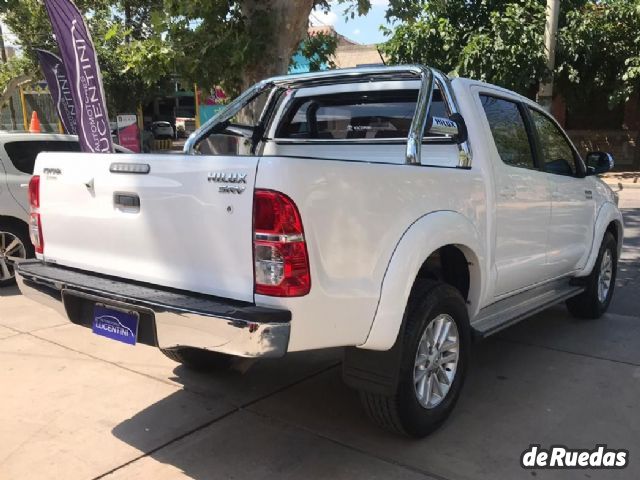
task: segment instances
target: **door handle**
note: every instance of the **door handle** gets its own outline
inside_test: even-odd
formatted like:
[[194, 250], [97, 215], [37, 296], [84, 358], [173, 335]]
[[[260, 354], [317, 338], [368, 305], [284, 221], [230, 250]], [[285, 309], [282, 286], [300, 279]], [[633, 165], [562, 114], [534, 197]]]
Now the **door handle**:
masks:
[[129, 212], [138, 212], [140, 209], [140, 199], [138, 195], [133, 193], [122, 193], [118, 192], [113, 195], [114, 203], [115, 207]]

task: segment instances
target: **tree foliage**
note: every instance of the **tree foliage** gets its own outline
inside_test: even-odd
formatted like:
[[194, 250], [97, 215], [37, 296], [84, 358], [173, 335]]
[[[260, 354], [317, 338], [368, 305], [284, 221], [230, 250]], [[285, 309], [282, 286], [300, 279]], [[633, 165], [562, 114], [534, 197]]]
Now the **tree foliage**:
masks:
[[313, 72], [321, 70], [324, 65], [330, 68], [335, 68], [335, 63], [331, 57], [335, 52], [338, 43], [338, 39], [336, 35], [328, 34], [320, 32], [313, 35], [308, 35], [301, 44], [299, 51], [309, 62], [309, 71]]
[[[111, 113], [133, 109], [138, 101], [144, 102], [159, 94], [171, 92], [174, 81], [196, 82], [204, 86], [221, 85], [233, 93], [266, 76], [286, 73], [291, 58], [302, 42], [302, 53], [309, 58], [311, 67], [315, 69], [328, 62], [336, 44], [330, 37], [307, 37], [308, 16], [315, 6], [329, 10], [330, 4], [324, 0], [171, 0], [76, 0], [76, 4], [83, 13], [95, 43]], [[27, 61], [19, 64], [23, 70], [37, 76], [38, 70], [34, 48], [57, 50], [50, 24], [41, 0], [5, 0], [0, 3], [0, 17], [16, 36]], [[356, 5], [361, 14], [370, 8], [369, 0], [343, 0]]]
[[394, 30], [386, 29], [390, 39], [383, 47], [384, 52], [388, 55], [393, 63], [424, 63], [455, 75], [467, 76], [502, 85], [523, 93], [529, 93], [538, 80], [547, 75], [545, 64], [544, 37], [545, 7], [539, 0], [526, 0], [515, 2], [508, 2], [492, 0], [473, 2], [462, 0], [442, 0], [420, 4], [416, 19], [405, 19]]
[[635, 92], [640, 91], [640, 0], [603, 0], [596, 2], [589, 2], [566, 13], [566, 24], [559, 30], [558, 47], [557, 78], [562, 91], [568, 99], [586, 100], [595, 95], [606, 95], [611, 106], [625, 101]]
[[[428, 2], [421, 0], [405, 1], [401, 9], [390, 8], [389, 13], [391, 19], [396, 21], [393, 29], [386, 29], [389, 40], [381, 47], [392, 63], [422, 63], [434, 66], [452, 74], [480, 79], [533, 96], [540, 81], [547, 79], [551, 73], [546, 68], [546, 53], [544, 48], [545, 0], [436, 0]], [[588, 101], [591, 95], [607, 95], [611, 105], [621, 102], [640, 89], [640, 0], [562, 0], [561, 6], [554, 76], [558, 86], [568, 99], [574, 101]]]
[[[134, 0], [114, 2], [107, 0], [77, 0], [76, 5], [83, 12], [94, 41], [101, 68], [110, 111], [113, 113], [135, 109], [138, 101], [148, 100], [156, 91], [148, 86], [141, 77], [127, 68], [131, 52], [127, 45], [126, 38], [136, 34], [145, 35], [139, 24], [147, 23], [149, 16], [145, 14], [148, 1], [131, 4]], [[0, 17], [17, 38], [23, 54], [20, 65], [23, 72], [35, 78], [41, 78], [35, 52], [36, 47], [57, 52], [57, 48], [48, 17], [41, 0], [9, 0], [0, 4]], [[131, 16], [131, 22], [125, 26], [124, 19], [125, 3]], [[164, 77], [160, 76], [156, 85], [161, 85]]]

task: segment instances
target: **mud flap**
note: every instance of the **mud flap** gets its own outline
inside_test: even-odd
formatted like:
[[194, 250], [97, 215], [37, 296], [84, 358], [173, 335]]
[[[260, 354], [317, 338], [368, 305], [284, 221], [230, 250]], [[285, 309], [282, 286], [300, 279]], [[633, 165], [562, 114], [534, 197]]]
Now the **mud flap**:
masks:
[[354, 347], [345, 347], [343, 365], [343, 380], [349, 387], [359, 390], [381, 395], [394, 395], [398, 385], [403, 346], [402, 341], [404, 328], [402, 328], [392, 348], [386, 351], [367, 350]]

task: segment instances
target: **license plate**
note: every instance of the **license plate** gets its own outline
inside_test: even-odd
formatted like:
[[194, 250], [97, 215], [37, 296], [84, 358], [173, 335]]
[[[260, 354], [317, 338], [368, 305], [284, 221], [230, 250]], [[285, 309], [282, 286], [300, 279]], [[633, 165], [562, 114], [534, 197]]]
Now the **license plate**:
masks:
[[137, 337], [139, 316], [136, 312], [129, 312], [110, 308], [100, 305], [96, 305], [94, 309], [94, 316], [92, 328], [93, 333], [128, 344], [135, 345]]

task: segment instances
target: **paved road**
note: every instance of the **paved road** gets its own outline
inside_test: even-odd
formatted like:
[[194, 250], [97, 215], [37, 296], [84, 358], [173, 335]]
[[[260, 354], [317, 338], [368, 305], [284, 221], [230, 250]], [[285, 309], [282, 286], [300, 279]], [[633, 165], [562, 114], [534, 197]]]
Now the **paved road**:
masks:
[[620, 260], [617, 284], [618, 291], [613, 300], [610, 311], [626, 315], [633, 315], [640, 316], [640, 188], [628, 188], [620, 192], [620, 206], [624, 216], [625, 226], [625, 240], [623, 253]]
[[[247, 373], [201, 374], [190, 373], [148, 346], [129, 347], [94, 336], [88, 330], [67, 325], [61, 317], [22, 298], [15, 289], [0, 292], [0, 479], [110, 479], [325, 478], [333, 480], [358, 478], [529, 479], [640, 478], [640, 319], [639, 314], [640, 190], [622, 192], [622, 203], [630, 237], [625, 246], [612, 313], [599, 320], [583, 322], [570, 318], [562, 307], [553, 308], [474, 347], [472, 368], [454, 416], [436, 433], [423, 441], [412, 441], [387, 434], [370, 425], [359, 407], [357, 395], [340, 382], [339, 351], [311, 352], [256, 364]], [[520, 453], [532, 443], [590, 448], [599, 443], [630, 450], [630, 466], [624, 471], [523, 471], [519, 465]]]

